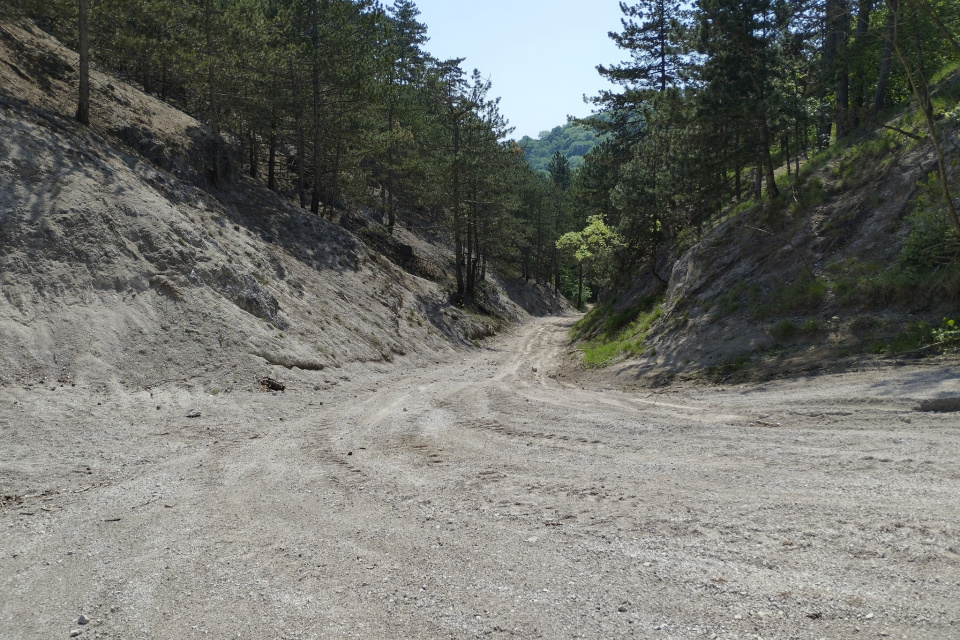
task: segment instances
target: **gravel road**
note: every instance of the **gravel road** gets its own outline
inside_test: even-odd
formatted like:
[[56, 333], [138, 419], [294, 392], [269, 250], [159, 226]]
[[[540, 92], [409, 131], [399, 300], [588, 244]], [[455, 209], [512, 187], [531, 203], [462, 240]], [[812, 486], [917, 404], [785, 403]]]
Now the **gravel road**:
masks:
[[534, 320], [472, 354], [411, 371], [399, 363], [374, 374], [359, 367], [293, 375], [287, 392], [197, 393], [173, 387], [124, 393], [49, 383], [0, 391], [0, 636], [13, 639], [90, 638], [671, 638], [960, 638], [960, 413], [918, 411], [924, 400], [940, 399], [932, 408], [960, 409], [960, 367], [909, 367], [746, 386], [678, 386], [660, 393], [588, 388], [556, 381], [568, 361], [565, 339], [570, 319]]

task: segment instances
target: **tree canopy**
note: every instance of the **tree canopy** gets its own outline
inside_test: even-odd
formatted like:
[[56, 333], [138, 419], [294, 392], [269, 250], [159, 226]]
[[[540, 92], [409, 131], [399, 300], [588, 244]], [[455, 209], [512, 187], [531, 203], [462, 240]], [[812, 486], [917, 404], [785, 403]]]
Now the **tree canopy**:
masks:
[[541, 132], [537, 139], [525, 136], [519, 140], [519, 145], [524, 149], [527, 160], [534, 170], [547, 172], [550, 161], [558, 151], [568, 160], [572, 168], [576, 169], [583, 165], [584, 157], [600, 142], [601, 137], [589, 127], [576, 123], [568, 123], [548, 131]]

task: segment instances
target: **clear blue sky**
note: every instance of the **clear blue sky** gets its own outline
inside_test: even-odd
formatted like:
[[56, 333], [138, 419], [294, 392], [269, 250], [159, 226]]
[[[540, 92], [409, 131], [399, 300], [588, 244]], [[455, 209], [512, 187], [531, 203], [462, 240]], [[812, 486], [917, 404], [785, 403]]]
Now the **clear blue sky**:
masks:
[[421, 13], [419, 20], [427, 25], [430, 40], [424, 48], [439, 59], [466, 57], [462, 66], [469, 74], [475, 67], [493, 82], [492, 94], [502, 97], [501, 111], [516, 129], [512, 136], [519, 140], [524, 134], [536, 138], [540, 132], [565, 123], [568, 115], [580, 117], [590, 114], [592, 106], [583, 102], [582, 95], [591, 96], [610, 86], [594, 69], [599, 64], [609, 64], [621, 61], [624, 55], [607, 36], [608, 32], [621, 30], [619, 0], [414, 0]]

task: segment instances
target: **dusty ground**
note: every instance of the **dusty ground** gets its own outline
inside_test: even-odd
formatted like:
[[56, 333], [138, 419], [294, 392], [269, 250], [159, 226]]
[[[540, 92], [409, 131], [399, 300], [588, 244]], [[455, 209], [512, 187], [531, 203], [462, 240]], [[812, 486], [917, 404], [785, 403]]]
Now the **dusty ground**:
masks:
[[[405, 372], [402, 360], [373, 372], [368, 364], [321, 372], [297, 372], [285, 394], [240, 390], [210, 396], [168, 386], [136, 392], [57, 384], [0, 388], [0, 542], [0, 625], [4, 639], [66, 638], [76, 628], [83, 638], [617, 638], [960, 638], [960, 422], [956, 414], [917, 411], [920, 401], [960, 396], [959, 368], [904, 368], [743, 387], [686, 387], [659, 393], [585, 389], [554, 380], [565, 359], [566, 319], [533, 320], [475, 353]], [[81, 613], [93, 620], [78, 627]]]

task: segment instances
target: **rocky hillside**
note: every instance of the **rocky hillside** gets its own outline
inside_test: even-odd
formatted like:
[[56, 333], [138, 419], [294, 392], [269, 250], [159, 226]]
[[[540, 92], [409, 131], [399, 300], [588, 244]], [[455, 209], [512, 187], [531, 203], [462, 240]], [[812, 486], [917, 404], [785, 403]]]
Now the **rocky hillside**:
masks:
[[[0, 33], [0, 384], [87, 384], [141, 388], [172, 382], [219, 391], [250, 385], [263, 376], [295, 378], [303, 371], [325, 371], [312, 377], [319, 384], [335, 384], [333, 369], [349, 363], [386, 363], [402, 356], [413, 362], [429, 361], [473, 343], [526, 314], [494, 281], [474, 312], [450, 306], [445, 272], [450, 258], [442, 237], [402, 227], [394, 238], [386, 237], [376, 216], [360, 208], [339, 212], [337, 223], [309, 214], [254, 182], [234, 175], [231, 184], [217, 188], [208, 183], [205, 163], [212, 141], [202, 122], [103, 73], [92, 73], [94, 127], [86, 129], [73, 122], [76, 56], [30, 25], [3, 24]], [[557, 311], [564, 305], [547, 293], [514, 283], [508, 288], [533, 311]]]
[[[783, 376], [834, 369], [850, 369], [917, 357], [942, 356], [944, 351], [934, 332], [951, 319], [960, 327], [960, 242], [947, 219], [936, 174], [937, 159], [920, 116], [908, 108], [808, 159], [798, 172], [781, 168], [777, 175], [782, 195], [777, 199], [731, 207], [699, 236], [675, 238], [675, 252], [658, 267], [670, 276], [666, 292], [642, 274], [632, 286], [579, 324], [579, 335], [589, 358], [591, 349], [607, 348], [594, 359], [613, 366], [601, 373], [587, 364], [585, 375], [607, 378], [612, 374], [623, 385], [659, 383], [686, 378], [720, 381]], [[960, 74], [942, 80], [936, 93], [941, 144], [948, 158], [953, 195], [960, 194]], [[947, 328], [947, 342], [956, 342], [960, 335]]]

